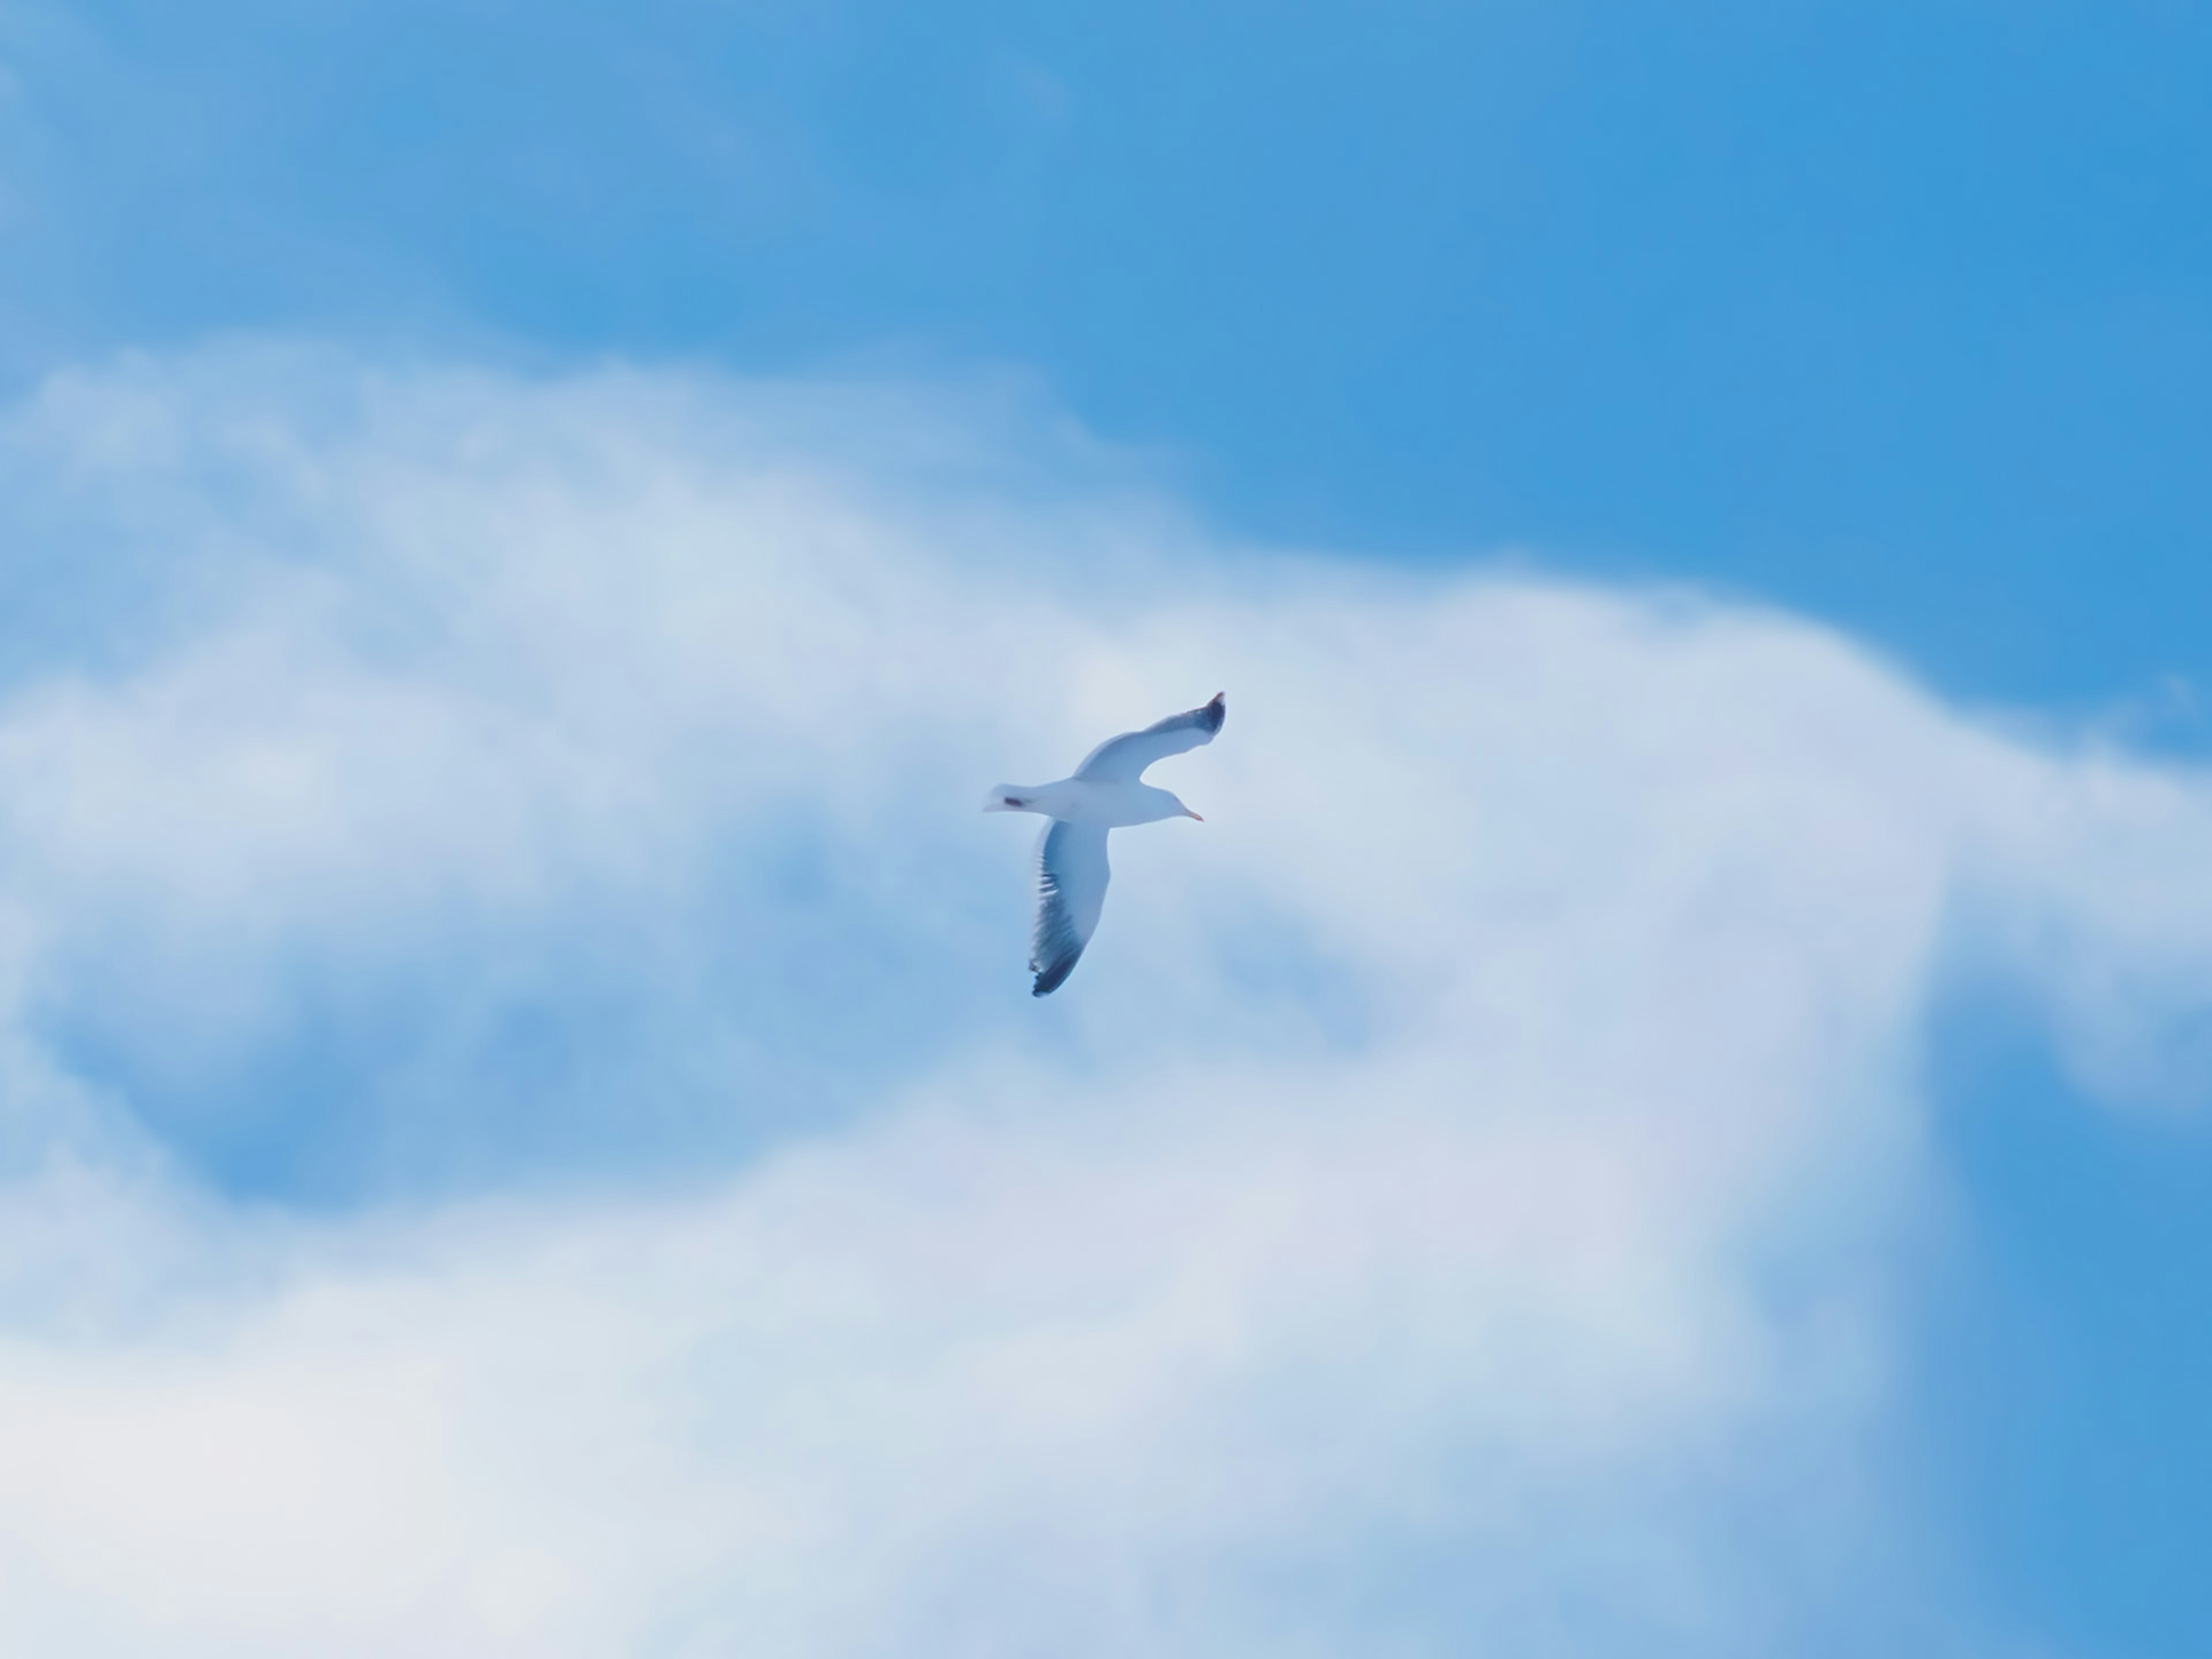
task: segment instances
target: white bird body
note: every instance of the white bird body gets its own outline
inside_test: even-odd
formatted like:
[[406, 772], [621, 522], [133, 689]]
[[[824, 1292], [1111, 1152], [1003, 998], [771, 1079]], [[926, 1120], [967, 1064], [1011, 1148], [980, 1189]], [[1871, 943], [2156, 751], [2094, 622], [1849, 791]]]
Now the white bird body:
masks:
[[1183, 816], [1195, 817], [1172, 793], [1139, 782], [1105, 779], [1085, 779], [1079, 776], [1039, 786], [1001, 786], [985, 801], [985, 811], [1034, 811], [1061, 822], [1107, 828], [1130, 827]]
[[1037, 974], [1031, 994], [1047, 995], [1066, 980], [1096, 930], [1110, 873], [1107, 855], [1108, 831], [1181, 817], [1203, 821], [1171, 793], [1142, 783], [1141, 774], [1153, 762], [1211, 742], [1225, 720], [1225, 696], [1218, 693], [1206, 705], [1101, 744], [1069, 778], [1038, 786], [1000, 785], [986, 798], [984, 811], [1036, 811], [1053, 820], [1038, 844], [1036, 903], [1030, 966]]

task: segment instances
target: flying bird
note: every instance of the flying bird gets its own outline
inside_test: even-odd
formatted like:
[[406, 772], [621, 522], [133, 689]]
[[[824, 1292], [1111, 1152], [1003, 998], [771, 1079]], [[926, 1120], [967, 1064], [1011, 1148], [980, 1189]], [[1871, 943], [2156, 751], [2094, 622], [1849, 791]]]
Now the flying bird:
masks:
[[1052, 819], [1039, 842], [1036, 861], [1036, 897], [1030, 966], [1036, 975], [1031, 994], [1041, 998], [1059, 988], [1073, 971], [1097, 925], [1109, 877], [1107, 843], [1109, 830], [1181, 817], [1203, 821], [1172, 793], [1144, 784], [1140, 776], [1152, 763], [1211, 742], [1225, 721], [1225, 695], [1218, 693], [1206, 705], [1109, 739], [1095, 749], [1068, 779], [1038, 786], [998, 785], [984, 803], [984, 811], [1034, 811]]

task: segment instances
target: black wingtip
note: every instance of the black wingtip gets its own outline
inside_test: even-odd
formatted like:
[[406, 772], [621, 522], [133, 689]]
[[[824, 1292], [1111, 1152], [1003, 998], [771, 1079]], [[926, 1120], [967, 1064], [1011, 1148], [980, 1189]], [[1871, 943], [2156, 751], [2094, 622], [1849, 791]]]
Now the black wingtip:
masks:
[[1201, 715], [1210, 733], [1218, 733], [1224, 725], [1225, 719], [1225, 693], [1217, 692], [1213, 697], [1197, 712]]
[[1079, 957], [1079, 951], [1077, 956], [1066, 957], [1048, 964], [1037, 973], [1032, 989], [1032, 996], [1039, 998], [1048, 995], [1062, 985], [1073, 971]]

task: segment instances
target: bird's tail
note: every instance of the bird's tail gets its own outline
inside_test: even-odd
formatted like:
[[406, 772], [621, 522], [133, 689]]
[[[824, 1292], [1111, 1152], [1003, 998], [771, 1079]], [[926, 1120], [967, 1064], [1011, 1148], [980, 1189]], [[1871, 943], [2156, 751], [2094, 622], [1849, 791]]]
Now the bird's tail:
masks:
[[987, 812], [1033, 811], [1030, 802], [1035, 791], [1023, 787], [1002, 784], [994, 787], [986, 798], [981, 809]]

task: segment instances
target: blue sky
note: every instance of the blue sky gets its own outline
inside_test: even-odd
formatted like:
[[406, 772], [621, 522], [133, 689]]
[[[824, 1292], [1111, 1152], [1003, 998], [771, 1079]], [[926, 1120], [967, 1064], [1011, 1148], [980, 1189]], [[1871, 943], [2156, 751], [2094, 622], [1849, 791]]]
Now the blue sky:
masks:
[[[1677, 1193], [1631, 1206], [1686, 1328], [1763, 1354], [1732, 1417], [1702, 1371], [1645, 1373], [1628, 1326], [1536, 1345], [1595, 1391], [1569, 1435], [1611, 1444], [1650, 1381], [1723, 1450], [1712, 1468], [1623, 1454], [1588, 1490], [1554, 1472], [1510, 1487], [1539, 1520], [1503, 1530], [1431, 1499], [1288, 1540], [1217, 1515], [1187, 1583], [1147, 1552], [1181, 1534], [1155, 1515], [1040, 1563], [1006, 1643], [1100, 1617], [1082, 1564], [1112, 1558], [1205, 1650], [1263, 1637], [1269, 1577], [1316, 1572], [1322, 1651], [1486, 1632], [1758, 1651], [1761, 1634], [2065, 1656], [2195, 1653], [2212, 1617], [2190, 1568], [2212, 1522], [2211, 1346], [2194, 1315], [2212, 1170], [2201, 1118], [2203, 940], [2185, 851], [2212, 671], [2212, 20], [2181, 3], [1620, 6], [0, 5], [0, 374], [9, 903], [0, 908], [17, 1143], [6, 1164], [51, 1184], [54, 1146], [100, 1180], [154, 1182], [64, 1288], [18, 1298], [126, 1328], [172, 1290], [111, 1288], [140, 1272], [129, 1241], [170, 1226], [260, 1340], [283, 1347], [255, 1286], [376, 1250], [343, 1229], [429, 1215], [402, 1253], [428, 1306], [534, 1260], [562, 1206], [650, 1205], [673, 1183], [728, 1195], [737, 1234], [775, 1234], [777, 1149], [818, 1139], [834, 1190], [926, 1206], [880, 1167], [902, 1133], [999, 1167], [988, 1130], [1048, 1076], [1045, 1098], [1185, 1088], [1193, 1069], [1369, 1064], [1397, 1077], [1549, 1054], [1546, 1011], [1432, 1050], [1393, 1022], [1413, 992], [1348, 919], [1350, 895], [1399, 902], [1330, 850], [1442, 853], [1341, 820], [1342, 804], [1225, 772], [1229, 799], [1311, 811], [1337, 838], [1266, 842], [1270, 873], [1204, 896], [1165, 842], [1128, 854], [1133, 934], [1143, 915], [1206, 968], [1086, 962], [1073, 1006], [1011, 1001], [990, 975], [1021, 929], [1018, 854], [963, 821], [893, 855], [898, 802], [958, 797], [1242, 666], [1282, 708], [1310, 706], [1291, 658], [1465, 706], [1468, 725], [1394, 734], [1376, 777], [1510, 784], [1534, 803], [1470, 842], [1526, 885], [1462, 870], [1468, 933], [1512, 929], [1525, 904], [1654, 947], [1624, 988], [1578, 958], [1522, 963], [1529, 984], [1591, 1000], [1595, 1047], [1620, 1060], [1583, 1087], [1638, 1085], [1638, 1009], [1675, 1007], [1660, 945], [1802, 955], [1805, 1003], [1769, 1009], [1777, 1121], [1849, 1143], [1830, 1185], [1802, 1150], [1722, 1178], [1729, 1224], [1757, 1241], [1743, 1277], [1698, 1275], [1736, 1258], [1667, 1217]], [[1287, 1354], [1450, 1352], [1437, 1378], [1489, 1401], [1482, 1368], [1425, 1325], [1259, 1329], [1257, 1382], [1205, 1394], [1152, 1449], [1243, 1407], [1300, 1411]], [[1527, 1449], [1497, 1409], [1407, 1407], [1370, 1444], [1375, 1486], [1462, 1457], [1476, 1483]], [[1648, 757], [1782, 834], [1814, 834], [1874, 942], [1831, 945], [1820, 884], [1648, 789]], [[969, 1605], [980, 1571], [903, 1562], [842, 1651], [893, 1651]], [[1648, 811], [1745, 914], [1681, 900], [1665, 870], [1648, 896], [1606, 862], [1622, 855], [1583, 815]], [[742, 646], [802, 677], [763, 608], [848, 675], [867, 651], [871, 701], [826, 692], [856, 737], [721, 663]], [[247, 1628], [156, 1596], [133, 1624], [60, 1595], [38, 1630], [94, 1650]], [[713, 1562], [600, 1610], [711, 1633], [743, 1608]], [[1713, 1540], [1835, 1508], [1763, 1601]], [[1464, 603], [1470, 638], [1558, 634], [1562, 656], [1461, 665], [1417, 620]], [[1513, 1563], [1591, 1625], [1442, 1586], [1440, 1561]], [[789, 757], [831, 740], [899, 780], [883, 799], [817, 784]], [[471, 1205], [556, 1206], [478, 1257], [434, 1219]], [[1584, 720], [1576, 686], [1685, 712], [1616, 741]], [[1809, 1183], [1853, 1219], [1777, 1243], [1765, 1207]], [[1794, 1270], [1852, 1364], [1746, 1286]], [[1144, 1020], [1146, 972], [1188, 1009], [1135, 1059], [1103, 1033]], [[1693, 1536], [1686, 1583], [1644, 1600], [1655, 1533]], [[1531, 762], [1485, 711], [1524, 698], [1557, 750]], [[1034, 1516], [1011, 1499], [951, 1531], [987, 1556]], [[1249, 753], [1294, 763], [1263, 705], [1231, 687]], [[1784, 1444], [1804, 1484], [1742, 1482], [1714, 1471]], [[1419, 1249], [1376, 1245], [1390, 1290], [1423, 1308]], [[1765, 1097], [1680, 1055], [1685, 1100]], [[1723, 1104], [1691, 1117], [1717, 1148], [1748, 1133]], [[441, 1352], [433, 1312], [376, 1353]], [[1647, 585], [1723, 597], [1685, 623]], [[1376, 1399], [1346, 1358], [1316, 1398]], [[1146, 1118], [1130, 1167], [1180, 1156]], [[1851, 1448], [1874, 1444], [1875, 1497], [1854, 1492]], [[1045, 664], [1081, 665], [1064, 697], [1038, 698]], [[449, 1355], [455, 1373], [499, 1375], [496, 1356]]]
[[1579, 568], [1698, 574], [1790, 601], [1871, 634], [1965, 695], [2095, 703], [2208, 671], [2197, 635], [2208, 334], [2203, 80], [2212, 25], [2186, 5], [1535, 5], [1120, 7], [440, 6], [11, 7], [6, 362], [18, 378], [70, 353], [191, 338], [221, 327], [335, 326], [419, 343], [481, 338], [525, 351], [697, 355], [756, 368], [879, 354], [1018, 364], [1107, 435], [1176, 452], [1199, 497], [1249, 529], [1439, 557], [1517, 543]]

